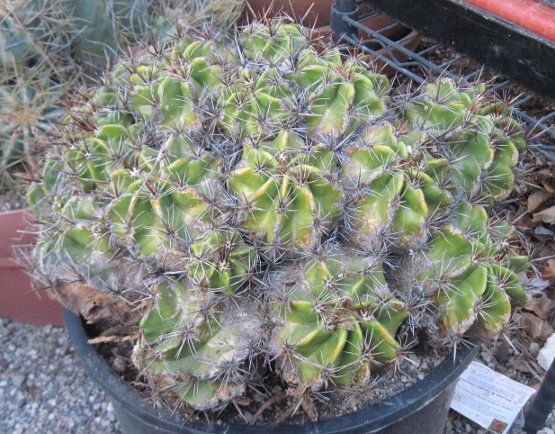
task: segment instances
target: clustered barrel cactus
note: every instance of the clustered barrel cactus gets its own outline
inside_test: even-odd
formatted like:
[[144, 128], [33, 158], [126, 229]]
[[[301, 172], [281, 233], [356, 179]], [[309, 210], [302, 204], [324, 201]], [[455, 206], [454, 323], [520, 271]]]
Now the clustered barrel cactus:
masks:
[[373, 372], [400, 363], [407, 349], [399, 334], [427, 333], [431, 344], [454, 343], [472, 327], [493, 335], [508, 322], [512, 307], [527, 300], [520, 274], [527, 266], [527, 259], [510, 254], [511, 226], [490, 217], [490, 205], [510, 193], [518, 151], [524, 144], [522, 133], [506, 107], [489, 97], [481, 85], [463, 85], [444, 78], [423, 87], [408, 99], [391, 94], [388, 80], [356, 57], [343, 58], [336, 48], [319, 54], [309, 44], [304, 29], [282, 20], [250, 24], [233, 39], [219, 35], [186, 36], [164, 47], [121, 62], [81, 109], [75, 109], [62, 143], [53, 147], [39, 180], [28, 189], [28, 198], [43, 228], [34, 254], [38, 271], [56, 293], [69, 283], [86, 284], [105, 296], [124, 299], [134, 313], [139, 334], [132, 357], [139, 370], [163, 390], [171, 391], [194, 408], [204, 410], [224, 405], [242, 394], [260, 370], [272, 367], [288, 387], [309, 391], [365, 384]]
[[242, 17], [246, 4], [246, 0], [155, 0], [151, 31], [155, 39], [159, 41], [166, 41], [176, 37], [186, 29], [191, 28], [215, 28], [224, 31], [230, 31]]

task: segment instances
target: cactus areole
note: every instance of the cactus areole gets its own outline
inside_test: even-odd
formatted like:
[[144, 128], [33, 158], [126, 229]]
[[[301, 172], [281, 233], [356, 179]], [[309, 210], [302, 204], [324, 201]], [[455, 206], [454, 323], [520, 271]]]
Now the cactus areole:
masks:
[[65, 140], [54, 146], [43, 168], [43, 176], [28, 189], [28, 199], [41, 224], [41, 236], [34, 253], [36, 274], [67, 306], [90, 321], [105, 320], [131, 325], [137, 332], [131, 361], [154, 390], [194, 410], [217, 410], [244, 397], [271, 373], [295, 399], [304, 397], [327, 391], [361, 390], [382, 372], [400, 367], [411, 347], [424, 339], [429, 346], [454, 346], [469, 332], [491, 337], [504, 331], [513, 307], [527, 301], [523, 280], [528, 260], [512, 254], [513, 229], [505, 222], [491, 217], [491, 206], [511, 193], [519, 150], [525, 145], [521, 129], [504, 104], [490, 97], [483, 84], [465, 85], [445, 79], [423, 86], [409, 96], [392, 93], [387, 77], [374, 72], [360, 57], [342, 57], [336, 48], [319, 54], [307, 41], [305, 29], [283, 20], [249, 24], [233, 38], [217, 35], [189, 35], [120, 62], [87, 102], [65, 124]]

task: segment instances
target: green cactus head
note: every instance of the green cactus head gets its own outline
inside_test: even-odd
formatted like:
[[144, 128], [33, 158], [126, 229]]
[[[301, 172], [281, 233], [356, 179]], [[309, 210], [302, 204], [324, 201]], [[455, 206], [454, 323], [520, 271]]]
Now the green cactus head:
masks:
[[445, 79], [433, 84], [428, 85], [405, 107], [404, 116], [411, 128], [421, 130], [437, 149], [438, 154], [449, 161], [452, 168], [453, 181], [464, 189], [466, 196], [476, 200], [504, 200], [512, 190], [514, 185], [514, 169], [518, 159], [518, 150], [523, 148], [525, 144], [521, 126], [511, 116], [509, 108], [500, 102], [494, 102], [486, 93], [486, 87], [482, 84], [458, 88], [453, 81]]
[[254, 240], [259, 241], [262, 250], [282, 253], [289, 248], [299, 251], [309, 250], [318, 246], [323, 236], [329, 233], [340, 215], [343, 194], [331, 176], [332, 153], [325, 149], [310, 147], [304, 139], [292, 131], [282, 130], [274, 140], [246, 146], [243, 151], [243, 156], [230, 178], [230, 187], [238, 199], [241, 211], [239, 217], [241, 224]]
[[420, 148], [418, 141], [409, 135], [400, 135], [391, 124], [385, 124], [368, 130], [361, 136], [359, 142], [346, 149], [343, 156], [341, 180], [350, 195], [345, 227], [350, 242], [368, 252], [381, 252], [386, 241], [399, 248], [414, 248], [422, 245], [426, 242], [430, 227], [444, 212], [452, 202], [452, 194], [444, 185], [444, 180], [449, 169], [447, 160], [439, 158], [433, 158]]
[[141, 337], [134, 350], [134, 361], [140, 369], [146, 369], [162, 387], [170, 390], [196, 409], [203, 410], [215, 407], [243, 394], [249, 373], [244, 367], [250, 356], [255, 350], [260, 338], [262, 320], [247, 303], [231, 303], [214, 292], [205, 290], [199, 287], [189, 287], [173, 282], [161, 282], [155, 287], [154, 302], [140, 323]]
[[400, 347], [395, 338], [397, 330], [407, 315], [404, 304], [392, 295], [387, 285], [381, 263], [375, 258], [349, 255], [336, 248], [331, 248], [312, 258], [295, 265], [293, 271], [289, 268], [277, 273], [271, 281], [271, 285], [274, 289], [276, 324], [270, 350], [275, 354], [282, 378], [293, 384], [304, 384], [316, 389], [328, 386], [327, 382], [343, 386], [368, 380], [371, 369], [394, 361]]
[[512, 307], [524, 304], [527, 298], [521, 278], [517, 274], [529, 266], [525, 258], [509, 255], [501, 242], [513, 234], [513, 229], [504, 224], [492, 225], [483, 206], [463, 203], [455, 209], [453, 215], [443, 227], [432, 236], [428, 247], [406, 261], [404, 270], [411, 278], [400, 285], [405, 291], [416, 286], [433, 301], [437, 309], [438, 324], [440, 337], [451, 338], [462, 335], [472, 326], [477, 323], [489, 334], [497, 332], [508, 322]]

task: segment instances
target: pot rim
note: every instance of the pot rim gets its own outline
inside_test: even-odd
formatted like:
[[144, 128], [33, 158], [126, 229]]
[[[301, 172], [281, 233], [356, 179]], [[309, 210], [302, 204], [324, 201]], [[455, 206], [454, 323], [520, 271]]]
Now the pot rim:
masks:
[[32, 215], [31, 209], [28, 207], [23, 207], [25, 208], [14, 209], [10, 210], [0, 211], [0, 219], [5, 216], [9, 216], [19, 214], [25, 214]]
[[478, 346], [473, 344], [458, 349], [454, 357], [447, 357], [428, 375], [394, 396], [373, 405], [369, 405], [347, 414], [301, 425], [282, 425], [276, 426], [229, 424], [211, 427], [203, 420], [191, 424], [175, 420], [167, 409], [156, 409], [148, 400], [116, 374], [98, 354], [92, 345], [88, 344], [88, 337], [81, 318], [65, 308], [63, 314], [66, 327], [75, 350], [88, 375], [113, 399], [120, 405], [140, 417], [142, 422], [156, 428], [160, 433], [175, 433], [186, 427], [188, 432], [202, 433], [206, 432], [225, 433], [235, 432], [240, 433], [264, 433], [269, 434], [286, 433], [319, 433], [360, 432], [371, 424], [373, 429], [381, 429], [408, 416], [434, 399], [449, 385], [456, 380], [473, 359], [478, 350]]

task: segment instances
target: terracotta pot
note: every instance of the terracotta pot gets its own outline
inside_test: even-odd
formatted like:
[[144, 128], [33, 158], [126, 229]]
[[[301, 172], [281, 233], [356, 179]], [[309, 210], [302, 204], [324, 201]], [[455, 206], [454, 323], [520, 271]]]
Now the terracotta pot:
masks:
[[541, 3], [535, 0], [465, 0], [470, 4], [482, 9], [550, 40], [555, 42], [555, 8]]
[[[422, 38], [417, 32], [403, 26], [399, 26], [403, 28], [396, 33], [388, 37], [393, 41], [399, 42], [405, 48], [412, 51], [418, 46]], [[394, 48], [389, 50], [385, 49], [377, 42], [367, 44], [368, 48], [376, 51], [381, 55], [389, 59], [393, 59], [397, 62], [403, 62], [407, 60], [407, 56], [399, 50]], [[391, 66], [387, 62], [377, 58], [374, 58], [374, 62], [380, 73], [390, 76], [394, 75], [397, 71], [396, 69]]]
[[247, 12], [250, 18], [255, 18], [266, 17], [270, 18], [280, 14], [288, 15], [297, 22], [307, 27], [319, 27], [329, 25], [330, 21], [332, 6], [336, 0], [247, 0]]
[[15, 321], [37, 325], [53, 324], [58, 325], [63, 325], [61, 306], [56, 302], [49, 299], [46, 293], [37, 293], [32, 290], [30, 279], [24, 269], [24, 264], [14, 259], [14, 248], [32, 244], [35, 238], [29, 234], [24, 234], [19, 231], [29, 230], [30, 215], [27, 210], [15, 210], [0, 213], [0, 317], [7, 317]]

